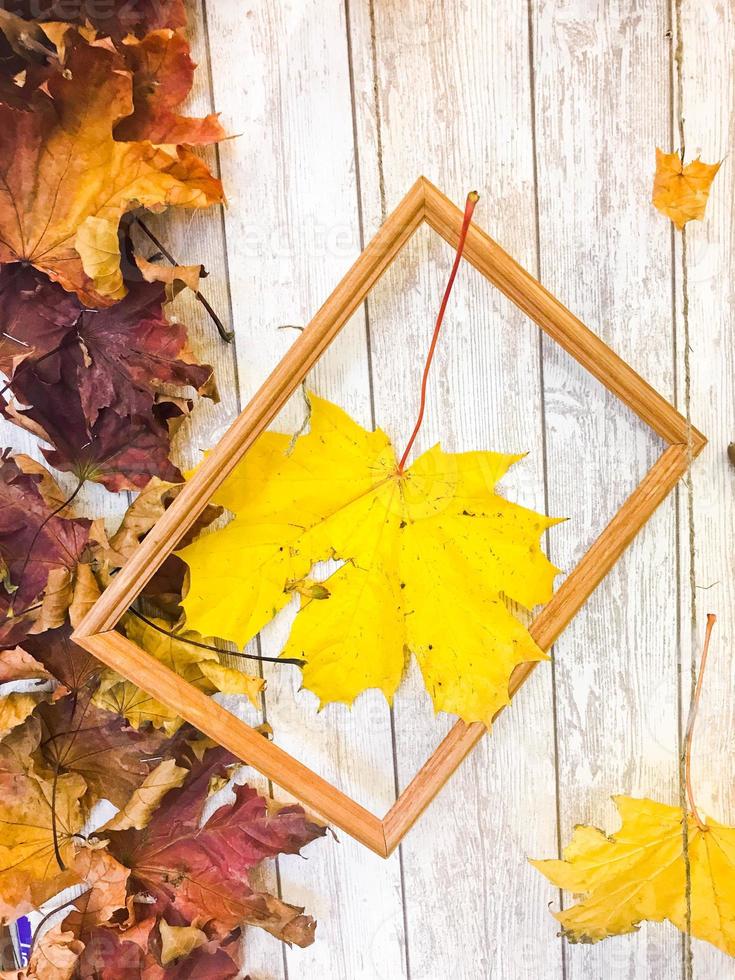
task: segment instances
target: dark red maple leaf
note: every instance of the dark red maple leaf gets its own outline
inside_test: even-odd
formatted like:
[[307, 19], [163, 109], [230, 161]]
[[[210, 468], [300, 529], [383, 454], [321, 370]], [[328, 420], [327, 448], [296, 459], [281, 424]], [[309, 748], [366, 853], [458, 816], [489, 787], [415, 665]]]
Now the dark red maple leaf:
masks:
[[24, 359], [31, 357], [38, 359], [57, 349], [69, 333], [78, 318], [81, 308], [75, 296], [58, 287], [53, 289], [46, 288], [44, 280], [51, 286], [51, 282], [31, 268], [18, 264], [0, 266], [0, 370], [9, 378]]
[[131, 33], [139, 36], [159, 28], [180, 28], [186, 25], [185, 0], [85, 0], [4, 0], [3, 6], [8, 10], [27, 19], [35, 19], [43, 22], [52, 21], [63, 21], [81, 24], [89, 23], [100, 33], [120, 39]]
[[176, 111], [191, 91], [196, 65], [191, 59], [188, 41], [182, 34], [169, 30], [158, 30], [135, 42], [127, 42], [122, 49], [127, 65], [133, 73], [133, 88], [134, 110], [132, 115], [120, 121], [113, 132], [116, 140], [149, 140], [154, 143], [179, 144], [207, 144], [223, 139], [226, 135], [215, 113], [200, 119], [183, 117]]
[[112, 490], [143, 487], [153, 475], [172, 481], [181, 480], [181, 475], [168, 458], [171, 422], [182, 417], [190, 402], [162, 393], [162, 387], [193, 388], [210, 397], [216, 397], [211, 367], [192, 362], [186, 344], [186, 328], [178, 323], [169, 323], [164, 312], [165, 288], [161, 283], [130, 282], [128, 294], [117, 305], [96, 311], [85, 309], [76, 297], [31, 268], [9, 267], [0, 272], [0, 294], [6, 298], [0, 313], [0, 330], [5, 338], [0, 347], [0, 367], [12, 376], [9, 386], [17, 400], [28, 408], [20, 410], [6, 405], [4, 414], [53, 444], [53, 450], [43, 450], [49, 462], [59, 469], [73, 472], [80, 478], [98, 480]]
[[0, 559], [7, 569], [5, 582], [0, 588], [0, 646], [16, 645], [33, 625], [33, 610], [46, 588], [50, 574], [56, 570], [73, 571], [87, 545], [90, 523], [85, 519], [63, 517], [55, 513], [39, 489], [41, 477], [34, 474], [24, 474], [10, 455], [10, 450], [5, 450], [0, 457]]
[[[152, 401], [165, 385], [194, 389], [215, 398], [211, 366], [195, 363], [188, 352], [186, 326], [168, 320], [163, 308], [166, 301], [164, 284], [141, 281], [128, 283], [128, 294], [114, 306], [97, 310], [86, 309], [76, 297], [31, 267], [5, 266], [0, 269], [0, 331], [4, 339], [17, 345], [13, 353], [28, 352], [37, 374], [39, 383], [52, 384], [58, 380], [63, 349], [69, 348], [79, 350], [74, 381], [80, 388], [82, 405], [88, 422], [93, 425], [101, 408], [112, 408], [122, 415], [149, 411]], [[14, 374], [6, 358], [0, 360], [0, 370]]]
[[24, 649], [37, 660], [66, 688], [72, 693], [83, 694], [85, 690], [95, 686], [98, 673], [105, 667], [90, 654], [71, 640], [72, 627], [68, 623], [61, 627], [26, 637], [23, 642]]
[[131, 871], [130, 888], [150, 894], [155, 900], [150, 912], [165, 916], [169, 924], [186, 925], [195, 921], [221, 937], [245, 922], [262, 927], [279, 938], [303, 946], [313, 943], [315, 922], [299, 908], [266, 893], [252, 890], [248, 873], [264, 859], [281, 854], [298, 854], [303, 846], [326, 833], [325, 828], [311, 821], [298, 804], [272, 808], [249, 785], [235, 787], [235, 801], [218, 809], [201, 828], [200, 821], [211, 777], [222, 774], [232, 758], [223, 748], [207, 751], [202, 763], [193, 768], [183, 787], [169, 792], [145, 829], [109, 833], [111, 853]]
[[150, 980], [230, 980], [240, 975], [240, 968], [225, 949], [213, 943], [200, 947], [188, 956], [165, 967], [161, 966], [152, 951], [124, 938], [125, 934], [109, 928], [95, 928], [86, 938], [86, 945], [73, 973], [73, 980]]
[[99, 482], [109, 490], [142, 489], [153, 475], [171, 482], [180, 482], [183, 474], [168, 458], [171, 431], [167, 422], [181, 418], [189, 410], [165, 401], [162, 407], [170, 417], [121, 416], [109, 409], [101, 410], [93, 427], [86, 423], [78, 392], [66, 387], [63, 372], [59, 384], [48, 388], [32, 408], [18, 412], [4, 408], [4, 414], [53, 445], [52, 449], [40, 447], [49, 464], [61, 471], [74, 473], [79, 479]]
[[88, 786], [83, 802], [89, 807], [104, 797], [121, 809], [158, 762], [165, 737], [156, 731], [142, 732], [128, 726], [123, 718], [91, 703], [90, 691], [82, 697], [76, 692], [49, 706], [49, 710], [37, 710], [44, 727], [40, 747], [48, 766], [58, 773], [75, 772], [82, 775]]

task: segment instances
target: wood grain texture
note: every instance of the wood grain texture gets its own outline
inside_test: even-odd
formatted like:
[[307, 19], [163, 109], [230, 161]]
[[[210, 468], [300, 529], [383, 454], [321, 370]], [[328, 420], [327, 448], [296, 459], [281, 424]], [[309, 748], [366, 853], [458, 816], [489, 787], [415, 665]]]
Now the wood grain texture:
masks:
[[[209, 112], [211, 98], [239, 138], [220, 148], [229, 201], [224, 227], [210, 215], [164, 216], [160, 224], [179, 259], [204, 260], [212, 274], [204, 287], [230, 314], [237, 336], [235, 356], [219, 342], [202, 312], [188, 300], [180, 316], [194, 327], [197, 350], [216, 362], [224, 402], [197, 411], [176, 449], [187, 465], [215, 441], [239, 407], [238, 383], [246, 401], [293, 342], [285, 323], [304, 324], [360, 250], [359, 225], [368, 239], [417, 174], [424, 172], [457, 202], [474, 185], [483, 195], [477, 218], [524, 265], [701, 428], [712, 441], [692, 472], [695, 595], [689, 590], [688, 494], [664, 505], [556, 647], [555, 669], [543, 665], [391, 862], [386, 863], [346, 840], [314, 845], [308, 861], [282, 860], [279, 881], [285, 899], [304, 902], [321, 920], [314, 948], [286, 952], [268, 937], [247, 936], [247, 963], [254, 980], [293, 977], [427, 980], [652, 978], [735, 977], [732, 962], [705, 944], [693, 943], [693, 973], [683, 963], [680, 936], [665, 923], [596, 947], [562, 948], [546, 904], [559, 898], [524, 860], [556, 853], [556, 808], [564, 841], [577, 821], [614, 825], [610, 793], [628, 791], [677, 800], [678, 664], [683, 662], [682, 697], [686, 711], [689, 658], [696, 660], [704, 614], [712, 608], [721, 616], [697, 734], [695, 784], [703, 810], [734, 822], [730, 733], [733, 728], [733, 475], [723, 453], [733, 435], [732, 166], [726, 162], [714, 185], [706, 221], [687, 227], [688, 331], [683, 328], [682, 239], [648, 206], [655, 145], [679, 148], [671, 120], [680, 110], [686, 119], [687, 155], [711, 160], [732, 154], [733, 12], [724, 0], [682, 0], [683, 104], [671, 105], [671, 40], [677, 3], [569, 0], [446, 4], [380, 0], [247, 2], [190, 0], [195, 52], [202, 66], [192, 105]], [[447, 448], [530, 449], [530, 457], [506, 487], [515, 500], [573, 518], [551, 538], [551, 558], [569, 569], [662, 450], [655, 440], [549, 341], [540, 346], [534, 328], [472, 270], [463, 268], [432, 382], [425, 445], [441, 437]], [[309, 380], [319, 393], [343, 403], [364, 425], [376, 418], [396, 438], [406, 437], [413, 412], [406, 404], [451, 256], [433, 233], [423, 230], [364, 310], [359, 310]], [[394, 736], [398, 754], [398, 790], [403, 790], [451, 722], [434, 718], [413, 677], [398, 699], [393, 723], [377, 698], [353, 713], [316, 714], [289, 667], [269, 672], [268, 713], [284, 743], [364, 803], [391, 804]], [[127, 501], [92, 487], [89, 510], [120, 513]], [[288, 623], [280, 622], [260, 640], [263, 651], [273, 652]], [[7, 425], [7, 442], [38, 455], [29, 438]], [[280, 422], [299, 425], [300, 401], [294, 397]], [[466, 748], [455, 734], [443, 746], [448, 753]]]
[[[683, 487], [681, 496], [682, 556], [682, 696], [684, 711], [688, 710], [691, 667], [698, 668], [707, 612], [718, 615], [696, 728], [693, 755], [693, 785], [698, 807], [718, 821], [735, 824], [735, 548], [735, 470], [727, 459], [727, 445], [735, 439], [735, 322], [733, 316], [732, 272], [735, 261], [735, 236], [732, 204], [735, 185], [732, 155], [735, 148], [735, 65], [733, 59], [735, 12], [731, 3], [684, 0], [673, 8], [674, 43], [681, 36], [681, 65], [675, 65], [674, 94], [681, 73], [681, 103], [675, 103], [672, 150], [680, 150], [679, 115], [683, 117], [686, 159], [724, 160], [713, 186], [704, 222], [688, 223], [684, 235], [675, 232], [677, 338], [680, 406], [705, 427], [711, 442], [702, 461], [692, 468], [691, 502]], [[709, 945], [693, 939], [691, 977], [735, 977], [734, 961]], [[689, 503], [693, 513], [693, 528], [689, 527]]]
[[[670, 124], [668, 10], [665, 2], [639, 3], [540, 0], [533, 5], [541, 281], [668, 398], [674, 397], [674, 346], [671, 305], [671, 226], [650, 205], [655, 145], [667, 145]], [[664, 504], [555, 647], [560, 838], [565, 845], [577, 823], [617, 827], [611, 794], [653, 795], [674, 803], [678, 801], [677, 608], [676, 515], [672, 499]], [[544, 341], [544, 358], [549, 507], [570, 517], [552, 544], [552, 559], [567, 568], [661, 450], [647, 430], [572, 365], [566, 356]], [[645, 925], [639, 934], [594, 946], [565, 946], [567, 980], [595, 977], [678, 977], [681, 970], [681, 937], [670, 925]]]
[[[481, 193], [474, 219], [533, 273], [536, 263], [526, 4], [442, 3], [350, 1], [356, 115], [365, 231], [372, 234], [416, 173], [422, 173], [460, 206], [471, 188]], [[517, 815], [539, 811], [554, 814], [555, 788], [549, 665], [537, 672], [521, 700], [498, 723], [491, 739], [483, 740], [402, 844], [409, 976], [415, 980], [519, 976], [561, 978], [560, 944], [545, 911], [555, 892], [526, 865], [525, 856], [534, 846], [556, 849], [554, 819], [531, 827]], [[510, 498], [544, 512], [544, 477], [538, 330], [466, 262], [460, 269], [432, 371], [426, 417], [413, 458], [439, 440], [448, 451], [486, 448], [530, 453], [509, 475], [503, 485]], [[423, 360], [452, 259], [452, 251], [433, 230], [424, 227], [369, 299], [376, 419], [399, 447], [406, 444], [415, 416]], [[435, 715], [416, 671], [395, 700], [395, 726], [399, 773], [398, 790], [402, 792], [452, 725], [451, 717]], [[527, 915], [525, 930], [516, 925]]]
[[[222, 167], [229, 198], [226, 219], [240, 381], [244, 401], [248, 401], [288, 351], [294, 364], [308, 339], [296, 331], [310, 321], [361, 252], [344, 5], [320, 0], [231, 2], [207, 0], [216, 103], [229, 130], [243, 135], [221, 146]], [[330, 838], [311, 847], [306, 861], [294, 858], [279, 861], [284, 899], [307, 907], [319, 922], [317, 941], [310, 949], [285, 951], [288, 980], [336, 976], [359, 980], [403, 976], [403, 929], [398, 861], [385, 862], [338, 830], [339, 841]], [[393, 770], [389, 712], [379, 697], [362, 699], [352, 713], [337, 705], [317, 713], [314, 697], [299, 691], [300, 673], [293, 667], [267, 667], [266, 708], [278, 744], [371, 810], [381, 815], [392, 800]], [[364, 425], [371, 425], [370, 388], [364, 315], [359, 308], [307, 381], [315, 391], [342, 404]], [[329, 320], [330, 330], [311, 353], [312, 364], [353, 308], [337, 303], [316, 317], [315, 330]], [[303, 420], [303, 398], [298, 390], [277, 419], [278, 428], [296, 430]], [[260, 649], [274, 656], [286, 624], [283, 618], [261, 636]], [[368, 287], [377, 264], [361, 286]], [[417, 174], [401, 190], [406, 193]]]

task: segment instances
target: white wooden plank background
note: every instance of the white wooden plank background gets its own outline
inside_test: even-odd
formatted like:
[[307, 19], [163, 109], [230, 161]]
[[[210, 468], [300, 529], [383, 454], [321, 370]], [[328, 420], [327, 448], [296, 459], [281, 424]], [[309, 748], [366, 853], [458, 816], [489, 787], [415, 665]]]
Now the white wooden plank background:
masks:
[[[735, 437], [735, 328], [732, 317], [734, 24], [729, 0], [402, 0], [189, 0], [193, 50], [200, 66], [191, 109], [220, 112], [232, 139], [207, 155], [224, 180], [230, 204], [220, 213], [163, 216], [154, 224], [181, 262], [203, 261], [211, 273], [203, 289], [237, 340], [226, 348], [196, 302], [180, 299], [177, 312], [192, 326], [195, 350], [216, 365], [223, 401], [198, 410], [177, 441], [178, 459], [189, 466], [217, 437], [293, 341], [293, 327], [306, 322], [420, 172], [460, 203], [471, 187], [481, 192], [477, 221], [701, 428], [711, 441], [686, 484], [665, 503], [556, 646], [553, 666], [542, 666], [392, 858], [383, 862], [346, 838], [313, 846], [306, 861], [290, 857], [266, 874], [267, 884], [320, 919], [316, 945], [291, 951], [253, 930], [246, 937], [248, 971], [255, 980], [470, 980], [735, 977], [734, 961], [662, 923], [594, 947], [563, 945], [548, 910], [564, 899], [527, 865], [526, 856], [554, 856], [579, 821], [615, 828], [612, 793], [646, 794], [676, 804], [681, 732], [706, 611], [719, 613], [713, 661], [705, 688], [695, 752], [695, 787], [703, 809], [722, 821], [735, 822], [735, 486], [724, 450]], [[504, 484], [513, 500], [572, 519], [549, 535], [550, 557], [568, 571], [653, 461], [659, 448], [654, 437], [469, 268], [463, 266], [437, 357], [419, 451], [440, 438], [447, 449], [491, 448], [531, 453]], [[422, 231], [312, 374], [311, 387], [342, 404], [364, 424], [378, 423], [401, 445], [411, 429], [423, 356], [451, 257], [447, 247]], [[413, 676], [389, 712], [378, 696], [364, 696], [352, 712], [334, 705], [318, 716], [312, 696], [299, 692], [295, 669], [269, 669], [265, 710], [280, 744], [381, 814], [446, 731], [451, 720], [434, 716]], [[726, 160], [715, 182], [707, 218], [680, 235], [649, 205], [655, 146], [677, 150], [682, 118], [688, 156]], [[99, 513], [120, 511], [125, 502], [91, 489], [85, 502]], [[265, 631], [257, 646], [275, 652], [289, 624], [283, 620]], [[304, 407], [298, 397], [286, 408], [281, 425], [298, 426]], [[5, 440], [27, 451], [30, 442], [6, 425]]]

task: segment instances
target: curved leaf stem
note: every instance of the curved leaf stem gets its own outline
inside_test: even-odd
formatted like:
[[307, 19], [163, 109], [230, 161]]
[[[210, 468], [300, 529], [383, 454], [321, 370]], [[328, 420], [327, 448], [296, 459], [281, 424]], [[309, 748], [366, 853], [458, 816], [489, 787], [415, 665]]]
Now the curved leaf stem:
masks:
[[[200, 290], [195, 290], [195, 296], [207, 312], [215, 326], [221, 338], [227, 343], [231, 343], [235, 337], [234, 332], [227, 329], [209, 302]], [[136, 216], [135, 221], [144, 233], [171, 265], [176, 266], [179, 264], [164, 244], [160, 241], [143, 221], [140, 217]]]
[[56, 516], [72, 503], [81, 490], [86, 481], [86, 477], [82, 475], [79, 479], [76, 487], [69, 497], [64, 500], [49, 514], [44, 519], [38, 527], [31, 541], [20, 573], [18, 577], [18, 587], [20, 587], [34, 548], [41, 532], [46, 525]]
[[164, 629], [149, 619], [131, 606], [128, 611], [136, 617], [161, 634], [196, 647], [214, 652], [220, 655], [227, 655], [262, 662], [267, 662], [277, 664], [287, 664], [301, 667], [307, 662], [303, 659], [270, 657], [262, 655], [248, 654], [242, 652], [226, 650], [188, 638], [178, 633]]
[[78, 895], [71, 898], [47, 912], [39, 922], [34, 930], [29, 951], [29, 959], [32, 954], [35, 947], [37, 938], [40, 936], [42, 927], [50, 918], [63, 909], [77, 902], [78, 900], [91, 892], [92, 888], [90, 887]]
[[408, 456], [420, 429], [425, 411], [427, 382], [438, 339], [448, 302], [458, 270], [474, 208], [479, 198], [478, 192], [472, 191], [467, 196], [463, 221], [459, 237], [454, 261], [436, 321], [432, 338], [424, 369], [421, 386], [420, 407], [416, 423], [405, 450], [398, 466], [398, 474], [403, 473]]
[[710, 612], [707, 616], [706, 629], [697, 683], [694, 696], [690, 706], [685, 739], [685, 775], [687, 795], [691, 812], [700, 830], [707, 830], [707, 826], [702, 820], [696, 808], [691, 781], [691, 754], [694, 729], [699, 707], [703, 682], [707, 661], [712, 630], [716, 621], [716, 615]]

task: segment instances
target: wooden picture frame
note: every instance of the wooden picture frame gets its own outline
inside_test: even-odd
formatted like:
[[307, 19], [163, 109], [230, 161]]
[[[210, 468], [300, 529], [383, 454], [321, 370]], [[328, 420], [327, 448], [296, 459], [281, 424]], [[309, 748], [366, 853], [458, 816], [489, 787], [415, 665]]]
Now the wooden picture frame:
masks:
[[[425, 178], [420, 177], [237, 419], [76, 629], [73, 640], [111, 668], [132, 681], [320, 815], [383, 857], [388, 857], [486, 730], [482, 724], [457, 722], [382, 819], [374, 815], [116, 631], [117, 623], [207, 504], [217, 487], [225, 480], [349, 319], [423, 221], [451, 245], [456, 246], [464, 214]], [[541, 648], [547, 651], [706, 444], [706, 439], [657, 392], [476, 225], [470, 225], [463, 257], [659, 435], [667, 445], [663, 453], [532, 623], [530, 633]], [[508, 685], [513, 697], [537, 665], [530, 663], [517, 666]]]

